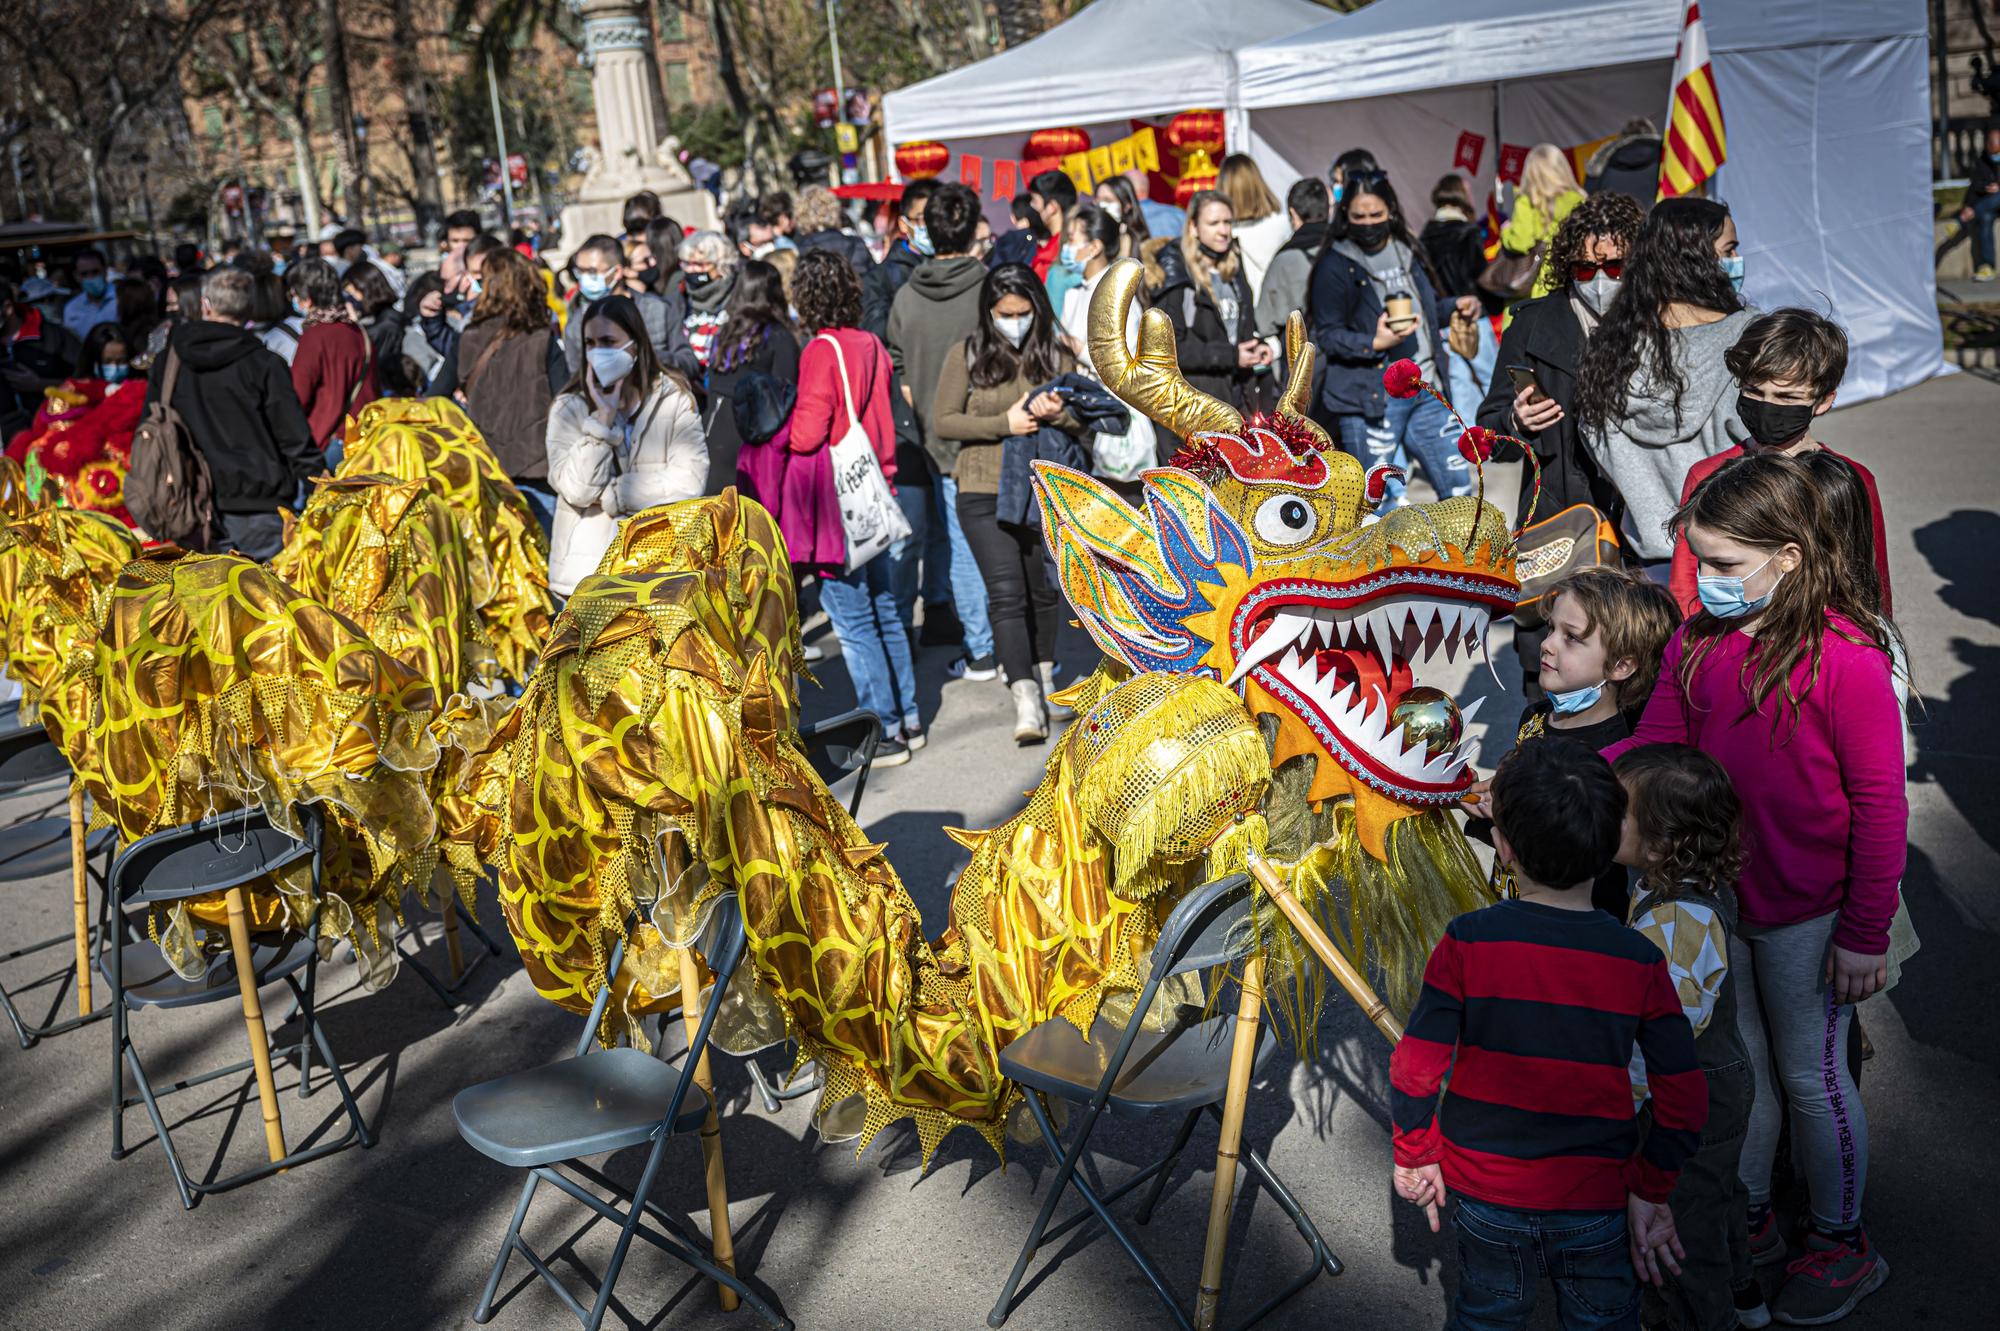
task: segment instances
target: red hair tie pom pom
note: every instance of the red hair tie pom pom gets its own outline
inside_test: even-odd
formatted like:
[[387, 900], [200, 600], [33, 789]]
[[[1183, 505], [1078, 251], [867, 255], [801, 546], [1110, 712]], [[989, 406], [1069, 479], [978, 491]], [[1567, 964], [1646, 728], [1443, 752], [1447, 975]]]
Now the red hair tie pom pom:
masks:
[[1458, 450], [1470, 463], [1481, 464], [1491, 458], [1497, 437], [1492, 431], [1484, 427], [1471, 426], [1460, 435], [1457, 445]]
[[1406, 475], [1405, 468], [1385, 464], [1370, 468], [1365, 479], [1365, 494], [1370, 504], [1380, 504], [1386, 496], [1387, 488], [1391, 482], [1405, 479]]
[[1390, 396], [1400, 399], [1414, 398], [1423, 388], [1423, 377], [1421, 369], [1415, 361], [1407, 358], [1394, 363], [1385, 370], [1383, 378], [1385, 390]]

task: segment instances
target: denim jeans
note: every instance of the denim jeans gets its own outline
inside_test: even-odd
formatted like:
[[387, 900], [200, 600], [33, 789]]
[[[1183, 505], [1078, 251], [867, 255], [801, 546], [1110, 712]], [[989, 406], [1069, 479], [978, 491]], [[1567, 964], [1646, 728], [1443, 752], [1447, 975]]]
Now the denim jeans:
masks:
[[1971, 205], [1974, 216], [1967, 226], [1972, 234], [1977, 266], [1992, 266], [1996, 263], [1994, 229], [1996, 216], [2000, 216], [2000, 193], [1980, 195]]
[[557, 497], [544, 481], [515, 479], [514, 483], [528, 504], [534, 517], [545, 537], [551, 536]]
[[[1456, 449], [1460, 428], [1443, 405], [1427, 392], [1422, 392], [1410, 399], [1388, 398], [1384, 416], [1375, 419], [1346, 414], [1339, 417], [1341, 447], [1371, 469], [1384, 464], [1407, 468], [1414, 454], [1440, 498], [1471, 494], [1475, 481], [1469, 464]], [[1400, 507], [1405, 503], [1403, 482], [1391, 481], [1385, 493], [1384, 507]]]
[[216, 515], [221, 537], [214, 548], [219, 552], [234, 551], [246, 558], [259, 562], [267, 561], [276, 555], [283, 546], [284, 526], [282, 518], [275, 512], [254, 513], [223, 513]]
[[[964, 630], [964, 648], [968, 659], [990, 655], [994, 650], [993, 634], [988, 615], [985, 584], [963, 531], [957, 509], [957, 488], [954, 478], [936, 475], [930, 492], [933, 498], [933, 516], [942, 520], [932, 524], [934, 530], [942, 526], [945, 536], [928, 539], [925, 551], [926, 601], [932, 600], [932, 570], [941, 566], [948, 570], [950, 597]], [[934, 551], [941, 546], [946, 546], [942, 558]]]
[[900, 736], [905, 721], [918, 721], [916, 678], [908, 624], [898, 603], [898, 584], [910, 585], [916, 540], [913, 535], [854, 571], [820, 581], [820, 602], [832, 622], [860, 707], [876, 714], [887, 736]]
[[1460, 1196], [1454, 1217], [1459, 1259], [1458, 1286], [1449, 1331], [1513, 1331], [1528, 1325], [1543, 1277], [1552, 1281], [1556, 1289], [1558, 1322], [1565, 1331], [1637, 1331], [1640, 1285], [1629, 1255], [1627, 1221], [1625, 1211], [1520, 1212]]

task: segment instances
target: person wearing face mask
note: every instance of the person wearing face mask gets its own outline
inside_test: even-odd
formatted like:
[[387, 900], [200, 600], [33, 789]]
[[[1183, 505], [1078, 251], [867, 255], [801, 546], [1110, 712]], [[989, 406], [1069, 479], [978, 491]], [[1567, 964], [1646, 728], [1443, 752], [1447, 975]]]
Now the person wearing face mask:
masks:
[[1155, 209], [1164, 209], [1182, 223], [1175, 230], [1175, 235], [1185, 224], [1179, 213], [1162, 205], [1152, 205], [1135, 187], [1131, 173], [1110, 176], [1098, 183], [1093, 197], [1098, 208], [1119, 224], [1121, 234], [1119, 251], [1113, 258], [1140, 258], [1142, 247], [1153, 238], [1151, 224]]
[[686, 309], [682, 326], [693, 354], [705, 370], [709, 364], [714, 342], [727, 316], [742, 257], [736, 246], [721, 232], [702, 230], [688, 233], [677, 252]]
[[645, 322], [655, 354], [662, 364], [686, 376], [699, 376], [700, 364], [687, 342], [685, 330], [674, 314], [674, 302], [637, 281], [620, 241], [610, 235], [598, 234], [586, 239], [573, 256], [569, 265], [577, 285], [564, 305], [562, 342], [565, 358], [572, 374], [581, 368], [584, 360], [582, 322], [578, 316], [590, 305], [612, 294], [626, 295], [633, 300]]
[[[1067, 294], [1061, 314], [1059, 337], [1064, 347], [1076, 358], [1080, 370], [1101, 381], [1090, 354], [1088, 324], [1091, 299], [1118, 252], [1122, 225], [1105, 210], [1084, 205], [1069, 224], [1067, 246], [1074, 254], [1084, 280]], [[1091, 439], [1092, 471], [1137, 508], [1142, 508], [1139, 479], [1144, 470], [1156, 465], [1158, 441], [1152, 422], [1141, 413], [1133, 412], [1127, 429], [1121, 434], [1096, 433]], [[1126, 342], [1136, 347], [1141, 312], [1136, 301], [1127, 311]]]
[[1724, 358], [1755, 316], [1744, 307], [1721, 264], [1736, 250], [1735, 226], [1725, 206], [1706, 198], [1682, 197], [1660, 201], [1648, 214], [1623, 264], [1618, 292], [1585, 345], [1579, 362], [1573, 414], [1580, 438], [1599, 468], [1614, 482], [1625, 505], [1621, 529], [1626, 555], [1665, 583], [1673, 544], [1666, 523], [1678, 505], [1689, 468], [1748, 436], [1735, 408], [1739, 393]]
[[336, 469], [344, 439], [343, 420], [379, 396], [374, 367], [374, 348], [349, 305], [331, 265], [324, 259], [310, 259], [290, 269], [285, 280], [295, 304], [303, 309], [303, 329], [291, 366], [292, 385], [306, 414], [314, 441], [328, 452], [328, 470]]
[[[1154, 255], [1159, 277], [1152, 304], [1166, 313], [1174, 328], [1179, 365], [1190, 386], [1241, 411], [1252, 404], [1257, 384], [1270, 382], [1271, 349], [1257, 337], [1255, 301], [1234, 236], [1234, 211], [1229, 199], [1219, 191], [1203, 190], [1192, 196], [1187, 211], [1187, 225], [1178, 240], [1165, 243]], [[1160, 440], [1162, 448], [1177, 448], [1179, 441], [1167, 435]]]
[[[1549, 628], [1536, 656], [1541, 697], [1522, 712], [1515, 747], [1553, 737], [1574, 741], [1597, 751], [1627, 738], [1632, 732], [1632, 721], [1653, 690], [1665, 646], [1681, 620], [1671, 599], [1658, 584], [1627, 570], [1602, 565], [1573, 571], [1545, 595]], [[1613, 864], [1594, 882], [1591, 904], [1622, 920], [1629, 900], [1626, 870]], [[1481, 780], [1468, 791], [1466, 833], [1491, 844], [1491, 780]], [[1490, 884], [1495, 898], [1516, 896], [1510, 870], [1496, 861]]]
[[[1725, 362], [1740, 388], [1736, 409], [1749, 438], [1691, 466], [1680, 499], [1685, 506], [1703, 481], [1731, 459], [1750, 453], [1775, 452], [1795, 457], [1831, 450], [1812, 436], [1813, 423], [1832, 408], [1847, 363], [1848, 345], [1844, 332], [1827, 318], [1807, 309], [1785, 308], [1757, 317], [1725, 355]], [[1872, 538], [1872, 550], [1884, 615], [1893, 614], [1884, 519], [1875, 479], [1862, 463], [1844, 456], [1866, 494]], [[1699, 607], [1694, 556], [1683, 534], [1675, 535], [1669, 583], [1674, 598], [1689, 615]]]
[[1037, 389], [1075, 367], [1075, 360], [1059, 341], [1044, 287], [1027, 265], [1006, 264], [992, 270], [980, 292], [985, 316], [970, 336], [953, 343], [944, 356], [930, 420], [937, 437], [956, 444], [956, 506], [960, 525], [985, 585], [987, 611], [1000, 669], [1016, 702], [1015, 739], [1023, 745], [1047, 739], [1050, 717], [1046, 697], [1053, 683], [1055, 643], [1060, 620], [1058, 592], [1046, 574], [1047, 550], [1039, 528], [999, 523], [997, 511], [1004, 440], [1051, 427], [1081, 439], [1085, 430], [1058, 395]]
[[[1325, 241], [1309, 277], [1307, 314], [1313, 337], [1328, 362], [1318, 398], [1321, 418], [1345, 450], [1368, 466], [1406, 467], [1414, 454], [1440, 498], [1472, 493], [1473, 471], [1456, 446], [1460, 429], [1439, 401], [1426, 392], [1404, 400], [1387, 397], [1382, 371], [1403, 358], [1417, 363], [1429, 383], [1445, 386], [1446, 345], [1442, 331], [1454, 314], [1477, 318], [1482, 309], [1477, 297], [1440, 295], [1428, 256], [1411, 236], [1396, 193], [1386, 176], [1348, 168]], [[1384, 506], [1397, 508], [1405, 502], [1403, 482], [1397, 477], [1385, 488]]]
[[133, 520], [120, 499], [132, 434], [143, 416], [147, 390], [145, 379], [131, 361], [139, 340], [117, 323], [98, 324], [85, 340], [77, 373], [47, 394], [32, 424], [9, 440], [5, 455], [30, 473], [43, 472], [40, 487], [45, 500], [57, 495], [63, 506], [105, 514], [129, 526]]
[[1755, 1093], [1737, 1171], [1748, 1193], [1747, 1240], [1753, 1262], [1777, 1263], [1795, 1244], [1773, 1209], [1773, 1166], [1788, 1107], [1794, 1175], [1806, 1183], [1808, 1227], [1768, 1312], [1783, 1325], [1823, 1325], [1839, 1321], [1888, 1278], [1889, 1268], [1863, 1226], [1871, 1147], [1867, 1112], [1846, 1049], [1859, 1003], [1884, 986], [1909, 842], [1903, 715], [1894, 676], [1898, 635], [1851, 567], [1819, 483], [1806, 464], [1772, 451], [1724, 463], [1671, 518], [1694, 551], [1700, 611], [1678, 629], [1665, 652], [1658, 684], [1631, 738], [1605, 752], [1607, 760], [1640, 745], [1683, 742], [1719, 761], [1741, 798], [1744, 859], [1736, 887], [1740, 924], [1731, 958]]
[[743, 391], [756, 392], [751, 379], [790, 386], [799, 382], [800, 345], [787, 309], [787, 297], [776, 268], [764, 260], [748, 259], [739, 264], [734, 296], [727, 319], [717, 333], [704, 380], [703, 423], [708, 445], [709, 471], [705, 492], [713, 495], [736, 482], [739, 457], [744, 441], [738, 427], [738, 399]]
[[62, 324], [80, 341], [98, 324], [117, 321], [118, 315], [117, 298], [112, 288], [105, 257], [99, 250], [87, 249], [78, 254], [74, 261], [73, 271], [78, 290], [65, 304], [62, 311]]
[[558, 597], [567, 598], [580, 580], [594, 572], [623, 518], [651, 507], [700, 496], [708, 473], [707, 445], [691, 387], [679, 375], [660, 366], [637, 305], [627, 296], [612, 293], [582, 310], [584, 364], [561, 390], [549, 410], [546, 429], [546, 476], [556, 499], [549, 558], [549, 588]]
[[919, 266], [937, 254], [926, 220], [929, 201], [940, 186], [937, 180], [926, 179], [907, 183], [896, 214], [894, 235], [881, 262], [870, 268], [862, 277], [863, 298], [861, 328], [886, 341], [890, 313], [896, 296]]

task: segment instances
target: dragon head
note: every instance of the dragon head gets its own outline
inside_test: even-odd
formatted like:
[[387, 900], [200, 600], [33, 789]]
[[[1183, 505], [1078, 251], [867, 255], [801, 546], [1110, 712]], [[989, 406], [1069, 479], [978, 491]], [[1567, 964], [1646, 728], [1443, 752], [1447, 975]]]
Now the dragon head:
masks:
[[1127, 259], [1105, 273], [1089, 310], [1091, 357], [1107, 388], [1185, 440], [1169, 466], [1143, 473], [1143, 512], [1136, 512], [1096, 479], [1055, 464], [1036, 462], [1041, 508], [1063, 591], [1104, 653], [1133, 670], [1201, 674], [1238, 690], [1251, 713], [1275, 721], [1274, 767], [1303, 754], [1316, 760], [1305, 798], [1312, 807], [1351, 797], [1364, 847], [1381, 859], [1389, 823], [1420, 810], [1451, 805], [1471, 783], [1476, 741], [1462, 739], [1463, 717], [1448, 695], [1420, 681], [1425, 667], [1482, 649], [1489, 619], [1512, 611], [1517, 590], [1513, 541], [1502, 513], [1479, 498], [1461, 497], [1374, 514], [1384, 478], [1338, 450], [1304, 413], [1315, 353], [1295, 312], [1286, 328], [1290, 377], [1272, 416], [1249, 418], [1192, 388], [1180, 373], [1171, 323], [1158, 309], [1143, 315], [1135, 354], [1124, 333], [1142, 269]]

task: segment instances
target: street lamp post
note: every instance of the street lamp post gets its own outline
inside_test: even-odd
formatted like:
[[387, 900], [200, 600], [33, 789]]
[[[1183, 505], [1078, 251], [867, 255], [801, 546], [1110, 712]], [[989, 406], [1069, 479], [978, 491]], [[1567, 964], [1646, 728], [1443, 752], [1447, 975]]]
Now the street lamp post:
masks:
[[360, 179], [356, 183], [360, 197], [356, 204], [363, 231], [372, 234], [369, 218], [372, 200], [372, 190], [368, 170], [368, 137], [369, 121], [365, 114], [357, 112], [352, 118], [357, 152], [357, 166]]
[[509, 156], [492, 52], [490, 44], [485, 51], [486, 71], [499, 160], [499, 171], [502, 190], [503, 228], [511, 228], [514, 203]]

